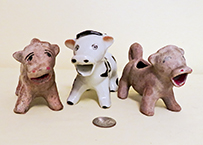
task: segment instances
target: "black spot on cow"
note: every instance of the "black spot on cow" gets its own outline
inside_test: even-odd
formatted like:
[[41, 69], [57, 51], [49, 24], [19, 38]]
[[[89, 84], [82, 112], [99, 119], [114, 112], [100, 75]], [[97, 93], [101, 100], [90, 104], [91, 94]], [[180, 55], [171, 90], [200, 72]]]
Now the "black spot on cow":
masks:
[[111, 72], [111, 67], [109, 62], [107, 61], [108, 68], [108, 72]]
[[116, 62], [116, 60], [114, 56], [112, 54], [111, 58], [112, 57], [115, 62]]
[[116, 84], [118, 85], [118, 77], [116, 80]]
[[76, 35], [76, 39], [78, 39], [85, 36], [90, 35], [95, 35], [102, 36], [103, 34], [99, 32], [91, 30], [88, 30], [84, 31]]
[[104, 77], [108, 77], [108, 66], [107, 62], [104, 62], [106, 69], [105, 73], [104, 73], [99, 76]]

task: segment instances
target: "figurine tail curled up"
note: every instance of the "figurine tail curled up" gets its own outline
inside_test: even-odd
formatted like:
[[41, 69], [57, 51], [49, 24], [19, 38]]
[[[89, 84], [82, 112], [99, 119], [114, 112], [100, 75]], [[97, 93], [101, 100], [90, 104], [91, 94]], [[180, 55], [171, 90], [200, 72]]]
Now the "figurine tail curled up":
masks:
[[128, 95], [128, 92], [132, 82], [129, 79], [130, 74], [131, 76], [131, 69], [134, 65], [136, 67], [134, 68], [140, 69], [146, 67], [150, 65], [148, 62], [143, 59], [143, 50], [142, 46], [138, 43], [133, 43], [130, 47], [128, 54], [129, 61], [127, 65], [125, 67], [123, 71], [122, 77], [121, 78], [119, 82], [118, 95], [118, 97], [122, 99], [126, 99]]
[[143, 59], [143, 50], [142, 46], [138, 43], [133, 43], [130, 47], [128, 54], [129, 62], [131, 61], [133, 62], [132, 64], [136, 65], [137, 69], [140, 69], [145, 67], [149, 65], [150, 65], [147, 61]]
[[128, 54], [129, 61], [134, 60], [132, 59], [136, 59], [136, 60], [143, 57], [143, 50], [142, 46], [138, 43], [133, 43], [130, 47]]

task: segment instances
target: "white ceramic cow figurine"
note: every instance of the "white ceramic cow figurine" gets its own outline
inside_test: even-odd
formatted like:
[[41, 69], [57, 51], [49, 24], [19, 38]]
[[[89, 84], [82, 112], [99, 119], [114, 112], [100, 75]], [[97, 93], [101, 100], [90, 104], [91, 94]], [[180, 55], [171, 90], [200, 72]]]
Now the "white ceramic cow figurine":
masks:
[[99, 103], [102, 108], [109, 108], [111, 105], [110, 92], [114, 92], [117, 91], [118, 86], [117, 67], [115, 58], [111, 54], [107, 52], [108, 47], [110, 47], [114, 41], [112, 37], [102, 33], [90, 30], [87, 30], [77, 34], [76, 39], [69, 39], [65, 41], [65, 45], [69, 48], [73, 50], [73, 56], [71, 61], [75, 66], [77, 73], [77, 75], [72, 87], [72, 89], [66, 102], [70, 105], [76, 104], [79, 100], [82, 94], [87, 90], [91, 89], [95, 90], [97, 94], [99, 99]]

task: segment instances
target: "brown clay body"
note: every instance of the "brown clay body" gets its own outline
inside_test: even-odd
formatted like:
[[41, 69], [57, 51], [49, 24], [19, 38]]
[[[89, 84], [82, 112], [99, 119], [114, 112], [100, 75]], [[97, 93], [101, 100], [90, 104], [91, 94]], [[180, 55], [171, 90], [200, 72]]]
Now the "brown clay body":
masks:
[[129, 52], [129, 63], [125, 67], [121, 78], [119, 82], [118, 95], [119, 98], [124, 99], [128, 96], [129, 87], [132, 86], [142, 97], [140, 108], [140, 111], [144, 114], [150, 116], [154, 116], [154, 108], [157, 100], [160, 98], [163, 100], [167, 108], [172, 111], [180, 111], [181, 109], [180, 105], [176, 102], [173, 91], [173, 86], [179, 87], [185, 84], [186, 79], [188, 74], [193, 70], [186, 65], [186, 61], [184, 57], [184, 50], [173, 45], [168, 45], [162, 48], [155, 53], [149, 56], [148, 60], [149, 62], [145, 61], [142, 57], [143, 52], [142, 47], [137, 42], [131, 45]]
[[15, 52], [13, 55], [14, 58], [21, 63], [20, 73], [18, 85], [15, 93], [18, 97], [14, 110], [15, 113], [23, 114], [27, 112], [29, 108], [30, 104], [34, 98], [39, 97], [43, 97], [47, 102], [50, 109], [55, 110], [55, 111], [60, 110], [64, 107], [63, 106], [59, 98], [59, 97], [55, 81], [55, 75], [53, 67], [54, 67], [55, 63], [55, 58], [59, 52], [60, 48], [56, 45], [51, 45], [51, 44], [47, 42], [43, 42], [35, 38], [34, 37], [29, 45], [24, 48], [24, 50]]

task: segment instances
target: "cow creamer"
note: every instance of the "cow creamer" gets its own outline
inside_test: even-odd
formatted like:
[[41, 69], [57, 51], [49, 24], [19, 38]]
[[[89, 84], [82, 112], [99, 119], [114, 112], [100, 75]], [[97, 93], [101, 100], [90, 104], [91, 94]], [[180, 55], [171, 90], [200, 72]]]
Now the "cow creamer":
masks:
[[55, 62], [55, 58], [59, 52], [59, 49], [58, 45], [47, 43], [49, 42], [43, 42], [35, 38], [34, 37], [29, 45], [24, 48], [24, 50], [15, 52], [13, 55], [14, 58], [21, 63], [21, 71], [17, 88], [16, 89], [16, 94], [18, 97], [14, 110], [15, 113], [18, 113], [23, 114], [27, 112], [29, 108], [30, 104], [34, 98], [39, 97], [43, 97], [47, 102], [49, 107], [53, 110], [60, 110], [64, 107], [60, 101], [55, 81], [55, 76], [53, 66], [54, 68]]
[[184, 57], [184, 50], [174, 45], [168, 45], [160, 49], [155, 53], [148, 57], [149, 62], [145, 61], [142, 57], [143, 52], [142, 47], [137, 42], [131, 45], [129, 52], [129, 60], [128, 64], [124, 68], [122, 76], [119, 82], [118, 95], [119, 98], [123, 99], [127, 98], [128, 94], [129, 87], [132, 86], [139, 94], [143, 96], [140, 107], [140, 111], [144, 114], [150, 116], [154, 115], [154, 108], [157, 101], [160, 97], [166, 105], [167, 109], [174, 111], [180, 111], [181, 109], [180, 105], [176, 102], [175, 97], [173, 91], [173, 86], [180, 87], [185, 84], [188, 73], [189, 75], [192, 71], [192, 69], [186, 65], [186, 61]]
[[115, 59], [111, 54], [107, 52], [108, 47], [112, 46], [113, 41], [113, 37], [107, 35], [102, 33], [90, 30], [87, 30], [77, 34], [76, 39], [69, 39], [65, 41], [65, 45], [69, 48], [73, 50], [74, 55], [71, 60], [71, 61], [75, 66], [77, 73], [77, 75], [73, 84], [72, 89], [66, 102], [71, 105], [76, 104], [79, 100], [82, 94], [87, 90], [91, 89], [95, 90], [97, 94], [99, 99], [99, 103], [102, 108], [107, 108], [111, 106], [110, 91], [113, 92], [117, 91], [118, 86], [117, 67]]

